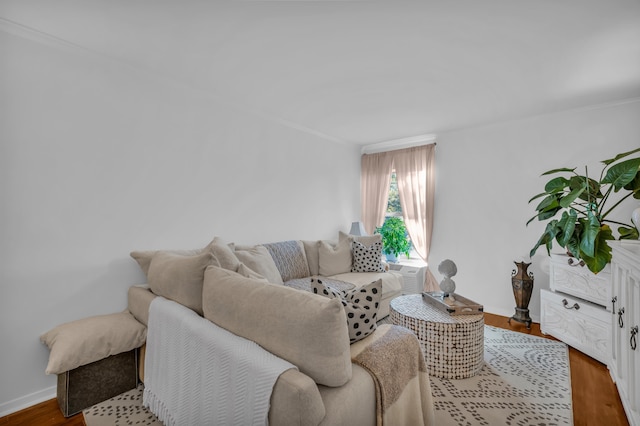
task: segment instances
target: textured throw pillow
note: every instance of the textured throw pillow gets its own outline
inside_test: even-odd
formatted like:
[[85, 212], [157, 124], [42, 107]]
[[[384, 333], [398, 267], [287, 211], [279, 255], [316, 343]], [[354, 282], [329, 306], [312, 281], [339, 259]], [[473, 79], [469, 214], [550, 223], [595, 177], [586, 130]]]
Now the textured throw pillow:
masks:
[[210, 251], [206, 251], [196, 256], [187, 256], [161, 252], [153, 256], [148, 273], [148, 283], [153, 293], [177, 302], [189, 308], [202, 315], [202, 290], [205, 268], [210, 265], [219, 265]]
[[45, 374], [59, 374], [113, 355], [132, 350], [143, 345], [146, 339], [146, 327], [139, 322], [128, 312], [114, 314], [95, 316], [74, 321], [59, 325], [41, 336], [41, 341], [48, 346], [51, 352]]
[[325, 241], [320, 241], [318, 244], [319, 262], [319, 275], [328, 276], [349, 272], [351, 271], [352, 264], [351, 243], [351, 239], [346, 239], [334, 246]]
[[283, 281], [308, 277], [310, 276], [309, 265], [306, 256], [304, 247], [301, 241], [292, 240], [266, 244], [263, 245], [269, 252], [274, 261]]
[[352, 369], [349, 337], [344, 310], [338, 301], [327, 299], [311, 293], [243, 277], [236, 273], [216, 267], [210, 267], [206, 270], [203, 291], [204, 317], [233, 333], [256, 342], [270, 352], [294, 364], [305, 374], [312, 378], [316, 383], [334, 387], [342, 386], [352, 378]]
[[347, 315], [350, 343], [354, 343], [364, 338], [373, 332], [376, 328], [377, 314], [382, 294], [382, 281], [378, 280], [363, 287], [347, 291], [341, 291], [333, 289], [325, 284], [319, 279], [312, 278], [311, 283], [312, 289], [315, 294], [319, 294], [332, 299], [337, 299], [341, 301]]
[[382, 242], [377, 242], [369, 246], [366, 246], [360, 242], [356, 241], [352, 241], [352, 248], [353, 264], [351, 272], [385, 272], [385, 269], [381, 261], [382, 249]]
[[235, 254], [240, 263], [242, 263], [256, 273], [262, 276], [272, 283], [277, 284], [283, 284], [283, 280], [275, 263], [268, 250], [263, 245], [255, 245], [257, 246], [241, 247], [236, 247]]

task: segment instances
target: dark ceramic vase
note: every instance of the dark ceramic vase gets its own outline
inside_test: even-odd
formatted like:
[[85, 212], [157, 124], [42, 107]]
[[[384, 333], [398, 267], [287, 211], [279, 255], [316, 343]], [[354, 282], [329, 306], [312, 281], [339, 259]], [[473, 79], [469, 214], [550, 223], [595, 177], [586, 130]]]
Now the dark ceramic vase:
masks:
[[513, 318], [513, 320], [526, 324], [527, 328], [530, 328], [532, 321], [529, 315], [529, 311], [528, 307], [532, 293], [534, 280], [533, 273], [527, 271], [527, 269], [532, 263], [518, 262], [514, 262], [518, 269], [512, 271], [512, 287], [516, 303], [515, 311], [515, 315], [509, 319], [509, 324]]

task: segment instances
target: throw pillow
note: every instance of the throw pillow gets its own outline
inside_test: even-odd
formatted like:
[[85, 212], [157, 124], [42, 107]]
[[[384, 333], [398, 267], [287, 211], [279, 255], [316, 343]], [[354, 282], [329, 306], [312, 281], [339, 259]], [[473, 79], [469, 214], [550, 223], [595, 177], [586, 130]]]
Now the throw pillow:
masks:
[[57, 326], [40, 337], [41, 341], [49, 347], [50, 353], [48, 364], [45, 371], [46, 374], [59, 374], [113, 355], [132, 350], [143, 345], [146, 339], [146, 327], [135, 319], [128, 311], [114, 314], [94, 316], [70, 322]]
[[352, 248], [353, 264], [351, 272], [385, 272], [385, 269], [381, 262], [382, 250], [382, 242], [377, 242], [369, 246], [366, 246], [360, 242], [356, 241], [352, 241]]
[[187, 256], [194, 256], [199, 254], [205, 249], [193, 249], [191, 250], [166, 250], [162, 251], [158, 250], [136, 251], [132, 251], [130, 255], [139, 265], [142, 270], [147, 277], [148, 273], [149, 266], [154, 255], [161, 252], [173, 254], [177, 254]]
[[208, 250], [197, 256], [187, 256], [161, 252], [154, 255], [149, 267], [148, 282], [151, 289], [155, 294], [177, 302], [189, 308], [202, 315], [202, 290], [205, 268], [210, 265], [218, 265], [217, 261]]
[[308, 264], [310, 276], [319, 275], [319, 254], [318, 250], [319, 242], [318, 240], [302, 240], [303, 243], [305, 254]]
[[351, 239], [345, 239], [334, 246], [325, 241], [320, 241], [318, 244], [319, 262], [319, 275], [326, 276], [330, 276], [352, 271], [351, 270], [352, 264], [351, 243]]
[[211, 266], [206, 269], [203, 290], [204, 317], [235, 334], [254, 341], [270, 352], [294, 364], [305, 374], [312, 378], [316, 383], [332, 387], [340, 387], [352, 378], [352, 367], [348, 333], [344, 309], [337, 300], [330, 300], [311, 293], [243, 277], [237, 273]]
[[255, 279], [258, 280], [268, 282], [266, 278], [252, 270], [248, 267], [245, 265], [241, 263], [238, 267], [237, 273], [247, 278]]
[[373, 244], [378, 242], [382, 243], [382, 236], [379, 234], [360, 236], [353, 235], [349, 234], [339, 231], [339, 241], [342, 241], [346, 239], [351, 239], [351, 240], [360, 242], [366, 246], [369, 246]]
[[326, 285], [319, 279], [312, 278], [311, 283], [312, 289], [315, 294], [319, 294], [332, 299], [337, 299], [341, 301], [347, 315], [350, 343], [352, 344], [364, 338], [376, 330], [377, 314], [382, 294], [382, 280], [378, 280], [363, 287], [347, 291], [342, 291], [336, 290]]
[[215, 237], [204, 249], [210, 251], [217, 258], [220, 267], [233, 271], [237, 271], [240, 261], [234, 253], [235, 247], [234, 243], [227, 243], [219, 237]]
[[288, 281], [294, 279], [309, 277], [311, 274], [302, 241], [292, 240], [290, 241], [283, 241], [274, 243], [264, 244], [264, 246], [269, 252], [279, 271], [283, 281]]
[[255, 245], [257, 246], [241, 247], [236, 247], [235, 255], [239, 262], [246, 266], [256, 273], [262, 276], [272, 283], [277, 284], [283, 284], [283, 280], [275, 263], [268, 250], [263, 245]]

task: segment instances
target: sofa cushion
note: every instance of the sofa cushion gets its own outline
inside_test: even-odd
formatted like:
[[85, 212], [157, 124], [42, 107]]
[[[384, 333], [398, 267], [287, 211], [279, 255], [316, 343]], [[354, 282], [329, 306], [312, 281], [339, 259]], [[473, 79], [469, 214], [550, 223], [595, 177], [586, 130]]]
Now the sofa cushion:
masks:
[[236, 246], [235, 255], [240, 262], [256, 273], [267, 279], [270, 282], [276, 284], [283, 284], [283, 280], [275, 263], [268, 250], [263, 245], [258, 245], [254, 246], [242, 247]]
[[377, 315], [382, 293], [382, 281], [378, 280], [363, 287], [347, 291], [336, 290], [326, 285], [319, 279], [312, 279], [311, 283], [314, 294], [319, 294], [332, 299], [336, 299], [341, 301], [344, 307], [346, 313], [349, 330], [350, 343], [354, 343], [364, 338], [370, 334], [376, 329]]
[[264, 246], [269, 252], [274, 261], [277, 268], [284, 282], [295, 279], [308, 277], [311, 275], [303, 244], [301, 241], [292, 240], [274, 243], [264, 244]]
[[153, 256], [148, 273], [148, 283], [153, 293], [175, 301], [189, 308], [202, 315], [202, 290], [205, 268], [211, 264], [218, 265], [217, 261], [210, 251], [205, 251], [196, 256], [187, 256], [162, 252], [157, 253]]
[[334, 246], [326, 241], [320, 241], [318, 245], [319, 259], [319, 275], [326, 276], [334, 275], [351, 271], [352, 262], [351, 245], [351, 240], [346, 239]]
[[60, 374], [84, 365], [124, 352], [140, 347], [146, 340], [146, 327], [139, 322], [128, 312], [114, 314], [94, 316], [62, 324], [43, 334], [40, 338], [42, 342], [48, 346], [51, 352], [45, 374]]
[[351, 272], [386, 272], [381, 260], [382, 252], [382, 242], [377, 242], [369, 246], [367, 246], [358, 241], [352, 241], [352, 248], [353, 263]]
[[328, 299], [314, 294], [244, 277], [236, 273], [212, 266], [205, 271], [203, 294], [203, 308], [205, 318], [238, 335], [254, 341], [276, 355], [294, 364], [317, 383], [329, 386], [343, 386], [351, 377], [351, 362], [349, 344], [349, 336], [344, 310], [338, 300]]

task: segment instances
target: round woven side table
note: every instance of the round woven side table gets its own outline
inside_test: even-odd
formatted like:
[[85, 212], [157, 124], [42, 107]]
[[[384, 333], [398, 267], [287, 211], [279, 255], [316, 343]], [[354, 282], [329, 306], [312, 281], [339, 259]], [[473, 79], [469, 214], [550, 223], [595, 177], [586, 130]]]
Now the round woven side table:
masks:
[[432, 306], [423, 300], [421, 294], [411, 294], [398, 297], [390, 301], [390, 320], [394, 324], [406, 327], [413, 331], [417, 336], [423, 349], [425, 360], [430, 375], [441, 378], [454, 379], [461, 379], [471, 377], [477, 374], [482, 366], [484, 358], [484, 314], [460, 315], [452, 316]]

